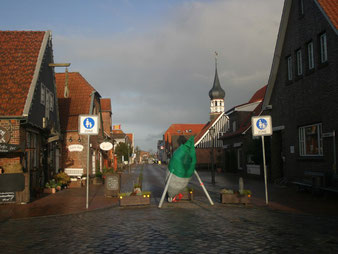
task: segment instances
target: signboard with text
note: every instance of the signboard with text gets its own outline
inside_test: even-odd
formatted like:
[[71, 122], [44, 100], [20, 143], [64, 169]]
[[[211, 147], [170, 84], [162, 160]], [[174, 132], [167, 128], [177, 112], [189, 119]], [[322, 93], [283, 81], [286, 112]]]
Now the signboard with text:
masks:
[[99, 129], [99, 125], [98, 116], [96, 115], [80, 115], [79, 118], [79, 134], [82, 135], [98, 135]]
[[252, 128], [252, 135], [255, 136], [271, 136], [273, 131], [272, 130], [272, 125], [271, 116], [257, 116], [251, 118]]

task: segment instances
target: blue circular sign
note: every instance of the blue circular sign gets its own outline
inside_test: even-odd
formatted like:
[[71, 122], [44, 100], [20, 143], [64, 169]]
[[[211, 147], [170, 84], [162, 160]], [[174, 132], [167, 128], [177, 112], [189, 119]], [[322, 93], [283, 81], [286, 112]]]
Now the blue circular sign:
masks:
[[92, 119], [94, 118], [90, 118], [89, 117], [85, 118], [83, 122], [83, 126], [87, 129], [92, 129], [94, 127], [95, 123], [96, 122]]
[[268, 124], [266, 120], [261, 118], [257, 121], [256, 125], [258, 129], [263, 130], [267, 127]]

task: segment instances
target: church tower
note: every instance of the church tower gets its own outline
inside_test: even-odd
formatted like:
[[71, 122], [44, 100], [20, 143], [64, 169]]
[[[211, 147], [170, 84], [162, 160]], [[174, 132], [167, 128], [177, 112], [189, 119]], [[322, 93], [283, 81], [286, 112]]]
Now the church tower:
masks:
[[222, 88], [219, 81], [217, 69], [217, 57], [218, 55], [216, 51], [215, 54], [215, 74], [213, 86], [211, 90], [209, 91], [210, 103], [210, 119], [211, 121], [217, 116], [221, 113], [224, 112], [224, 102], [225, 92]]

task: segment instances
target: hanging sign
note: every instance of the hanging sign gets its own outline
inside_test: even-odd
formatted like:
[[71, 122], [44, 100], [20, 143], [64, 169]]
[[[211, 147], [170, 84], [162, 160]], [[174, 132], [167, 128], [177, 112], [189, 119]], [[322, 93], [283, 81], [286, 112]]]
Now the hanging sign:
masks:
[[79, 134], [82, 135], [98, 135], [99, 129], [98, 115], [80, 115], [79, 118]]
[[18, 145], [4, 143], [0, 143], [0, 153], [5, 153], [14, 152], [20, 149], [20, 146]]
[[68, 150], [71, 152], [82, 152], [84, 148], [83, 145], [79, 144], [75, 144], [68, 146]]
[[100, 148], [105, 151], [109, 151], [110, 150], [114, 147], [113, 146], [111, 142], [103, 142], [100, 144]]
[[268, 116], [261, 116], [253, 117], [251, 118], [252, 128], [252, 135], [255, 136], [271, 136], [272, 134], [272, 125], [271, 116], [267, 115]]

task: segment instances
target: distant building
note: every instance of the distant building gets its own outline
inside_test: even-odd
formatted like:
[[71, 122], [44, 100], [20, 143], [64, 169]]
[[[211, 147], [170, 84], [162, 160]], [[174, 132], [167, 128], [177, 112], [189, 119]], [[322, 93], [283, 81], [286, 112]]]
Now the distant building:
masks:
[[[60, 110], [61, 128], [63, 136], [62, 163], [62, 167], [67, 174], [78, 178], [87, 172], [87, 159], [88, 139], [87, 135], [79, 135], [79, 115], [98, 115], [98, 120], [100, 123], [99, 134], [90, 137], [90, 160], [89, 171], [91, 175], [103, 170], [103, 158], [102, 151], [99, 146], [100, 143], [107, 138], [109, 138], [108, 134], [104, 134], [104, 126], [102, 118], [100, 100], [101, 96], [87, 81], [80, 73], [76, 72], [56, 73], [55, 75], [57, 87], [58, 101]], [[73, 150], [74, 146], [78, 149]]]

